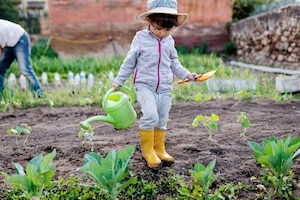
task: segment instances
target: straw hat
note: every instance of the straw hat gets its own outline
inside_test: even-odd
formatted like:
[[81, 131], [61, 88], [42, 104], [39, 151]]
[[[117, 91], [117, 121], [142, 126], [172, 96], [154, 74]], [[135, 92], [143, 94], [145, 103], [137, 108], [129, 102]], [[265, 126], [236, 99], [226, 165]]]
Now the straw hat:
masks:
[[148, 16], [155, 13], [159, 13], [168, 14], [176, 16], [178, 16], [178, 25], [182, 25], [187, 19], [188, 18], [188, 14], [186, 13], [178, 13], [178, 11], [177, 0], [148, 0], [147, 5], [147, 9], [148, 11], [143, 13], [138, 16], [142, 21], [145, 21], [147, 17]]

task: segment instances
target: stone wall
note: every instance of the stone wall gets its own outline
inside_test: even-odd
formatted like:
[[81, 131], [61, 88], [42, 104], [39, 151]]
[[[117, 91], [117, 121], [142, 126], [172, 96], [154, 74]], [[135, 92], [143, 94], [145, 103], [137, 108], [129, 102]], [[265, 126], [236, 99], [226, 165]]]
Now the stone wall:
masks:
[[[147, 0], [53, 0], [49, 0], [49, 11], [48, 20], [50, 36], [52, 38], [51, 43], [54, 50], [58, 51], [62, 57], [70, 56], [85, 55], [105, 56], [118, 54], [125, 55], [129, 49], [129, 47], [135, 32], [144, 28], [143, 24], [137, 20], [137, 16], [146, 10]], [[185, 12], [189, 14], [188, 22], [182, 26], [173, 34], [177, 46], [183, 45], [190, 49], [198, 45], [203, 45], [204, 42], [208, 44], [209, 50], [221, 51], [229, 40], [229, 35], [224, 28], [226, 23], [231, 21], [232, 13], [232, 0], [178, 0], [179, 12]]]
[[288, 6], [247, 18], [231, 25], [231, 40], [237, 44], [237, 53], [239, 61], [247, 62], [254, 64], [270, 66], [294, 69], [299, 69], [298, 65], [300, 61], [300, 3], [296, 3]]

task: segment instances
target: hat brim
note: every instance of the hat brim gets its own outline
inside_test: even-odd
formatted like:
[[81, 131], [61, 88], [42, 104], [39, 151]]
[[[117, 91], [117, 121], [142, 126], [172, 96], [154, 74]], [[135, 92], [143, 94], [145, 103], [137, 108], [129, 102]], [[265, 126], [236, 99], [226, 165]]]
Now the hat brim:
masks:
[[163, 8], [156, 8], [154, 9], [153, 9], [147, 12], [145, 12], [139, 15], [138, 17], [140, 20], [145, 22], [147, 17], [152, 14], [160, 13], [164, 14], [168, 14], [173, 15], [178, 17], [178, 25], [183, 25], [181, 24], [185, 23], [188, 18], [188, 14], [186, 13], [176, 13], [178, 12], [173, 10], [175, 9]]

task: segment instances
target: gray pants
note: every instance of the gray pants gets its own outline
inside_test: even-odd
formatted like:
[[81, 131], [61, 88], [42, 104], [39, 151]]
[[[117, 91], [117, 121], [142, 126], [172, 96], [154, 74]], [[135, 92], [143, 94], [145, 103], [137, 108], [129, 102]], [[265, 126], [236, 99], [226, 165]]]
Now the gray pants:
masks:
[[140, 119], [140, 123], [139, 128], [143, 130], [150, 130], [155, 128], [158, 129], [162, 130], [166, 130], [169, 114], [172, 104], [172, 93], [170, 92], [160, 93], [156, 93], [151, 90], [147, 85], [139, 84], [140, 85], [136, 85], [135, 89], [136, 91], [137, 99], [141, 107], [142, 116]]

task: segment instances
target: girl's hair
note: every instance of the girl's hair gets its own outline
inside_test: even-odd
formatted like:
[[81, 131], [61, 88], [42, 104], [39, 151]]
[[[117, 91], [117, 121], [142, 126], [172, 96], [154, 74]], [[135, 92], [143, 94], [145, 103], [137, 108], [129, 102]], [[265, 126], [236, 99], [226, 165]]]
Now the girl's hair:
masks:
[[176, 15], [165, 14], [159, 13], [156, 13], [149, 15], [148, 18], [149, 19], [151, 23], [155, 23], [163, 28], [170, 28], [177, 27], [178, 25], [178, 19]]

